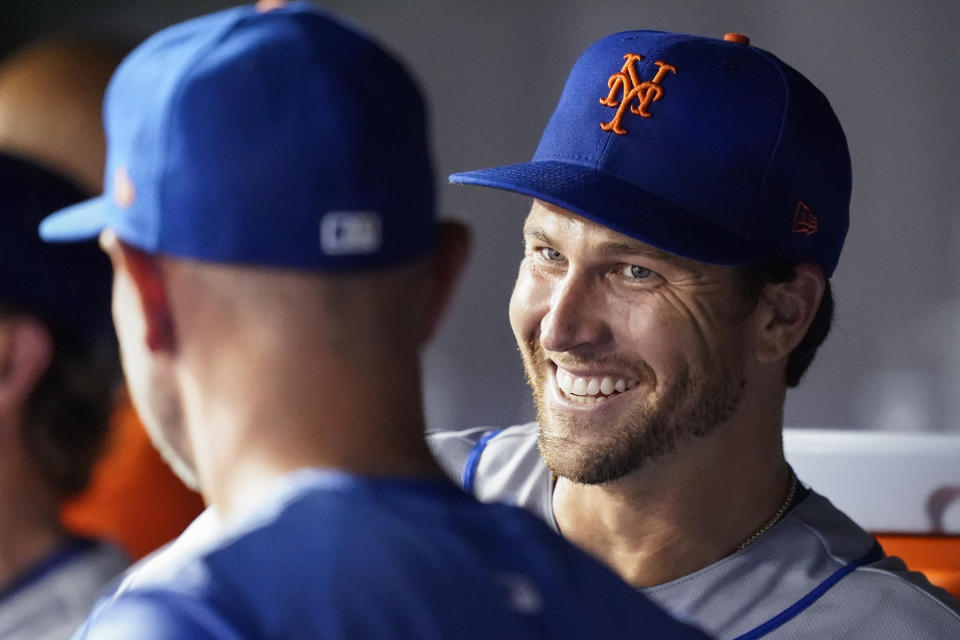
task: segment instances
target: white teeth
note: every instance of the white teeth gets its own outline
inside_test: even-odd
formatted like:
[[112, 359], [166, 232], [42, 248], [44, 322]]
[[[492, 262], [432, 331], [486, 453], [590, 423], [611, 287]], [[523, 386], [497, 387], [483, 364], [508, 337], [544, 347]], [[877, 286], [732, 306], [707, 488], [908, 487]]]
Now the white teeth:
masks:
[[587, 388], [587, 384], [584, 378], [577, 378], [574, 383], [572, 393], [578, 395], [585, 395]]
[[558, 387], [566, 394], [572, 393], [572, 388], [573, 380], [571, 375], [566, 371], [558, 369], [556, 376]]
[[615, 389], [615, 385], [612, 379], [607, 375], [599, 386], [599, 391], [606, 396], [610, 395]]
[[570, 373], [558, 367], [555, 376], [557, 385], [567, 398], [582, 404], [590, 404], [603, 401], [615, 393], [621, 393], [638, 385], [638, 380], [619, 378], [615, 379], [611, 376], [599, 377], [575, 377]]

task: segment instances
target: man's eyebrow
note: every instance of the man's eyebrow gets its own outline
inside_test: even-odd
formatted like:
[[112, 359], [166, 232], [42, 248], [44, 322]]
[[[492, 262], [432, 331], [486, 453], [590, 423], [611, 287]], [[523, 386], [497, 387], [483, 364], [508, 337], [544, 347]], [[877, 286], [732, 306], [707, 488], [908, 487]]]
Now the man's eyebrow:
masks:
[[540, 227], [525, 227], [523, 231], [523, 235], [525, 239], [529, 238], [534, 239], [549, 245], [553, 246], [553, 241]]
[[643, 246], [631, 243], [615, 242], [603, 242], [596, 246], [596, 253], [603, 256], [618, 255], [636, 255], [666, 261], [671, 261], [680, 260], [678, 257], [653, 247]]
[[[597, 244], [594, 248], [594, 252], [601, 257], [622, 256], [635, 256], [663, 262], [687, 271], [696, 271], [696, 262], [647, 245], [624, 242], [609, 241]], [[536, 240], [552, 247], [556, 246], [554, 241], [541, 227], [526, 227], [523, 232], [524, 238]]]
[[603, 242], [595, 247], [595, 251], [598, 255], [606, 257], [615, 256], [636, 256], [661, 262], [668, 264], [676, 268], [688, 271], [696, 271], [696, 262], [650, 246], [631, 243], [617, 242]]

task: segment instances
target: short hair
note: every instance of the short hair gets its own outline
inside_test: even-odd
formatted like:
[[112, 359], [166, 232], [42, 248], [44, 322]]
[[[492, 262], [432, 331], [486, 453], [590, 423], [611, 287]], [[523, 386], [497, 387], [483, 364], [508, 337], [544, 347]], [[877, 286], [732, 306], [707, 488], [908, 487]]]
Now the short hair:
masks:
[[[817, 351], [830, 332], [834, 317], [835, 306], [830, 281], [825, 279], [825, 288], [818, 308], [812, 321], [800, 343], [789, 354], [786, 369], [786, 383], [789, 388], [795, 388], [811, 364]], [[767, 285], [788, 282], [794, 279], [796, 264], [777, 258], [769, 258], [762, 263], [740, 267], [737, 270], [742, 291], [751, 307], [757, 303], [763, 290]]]
[[46, 328], [52, 343], [52, 357], [47, 369], [34, 386], [26, 404], [22, 429], [23, 442], [30, 457], [41, 475], [64, 500], [81, 492], [89, 483], [94, 465], [105, 447], [113, 401], [115, 382], [115, 349], [111, 341], [83, 339], [74, 333], [9, 304], [1, 304], [0, 316], [27, 315], [37, 318]]

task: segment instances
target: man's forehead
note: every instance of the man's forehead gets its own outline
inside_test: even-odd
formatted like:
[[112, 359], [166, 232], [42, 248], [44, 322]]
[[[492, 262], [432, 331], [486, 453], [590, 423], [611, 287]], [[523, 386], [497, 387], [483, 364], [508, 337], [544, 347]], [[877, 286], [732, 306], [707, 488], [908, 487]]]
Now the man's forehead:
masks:
[[555, 205], [535, 199], [524, 225], [524, 234], [544, 235], [556, 241], [585, 242], [595, 251], [614, 254], [636, 254], [672, 263], [689, 268], [708, 267], [706, 264], [670, 253]]

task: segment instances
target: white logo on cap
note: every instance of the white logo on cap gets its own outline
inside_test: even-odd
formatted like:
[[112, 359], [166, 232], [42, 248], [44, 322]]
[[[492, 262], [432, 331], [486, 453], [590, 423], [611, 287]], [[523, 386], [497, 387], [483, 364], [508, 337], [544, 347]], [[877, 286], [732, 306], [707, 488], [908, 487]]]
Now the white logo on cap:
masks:
[[326, 214], [320, 221], [320, 242], [322, 251], [328, 255], [371, 254], [379, 250], [382, 245], [382, 228], [380, 215], [372, 211], [334, 211]]

